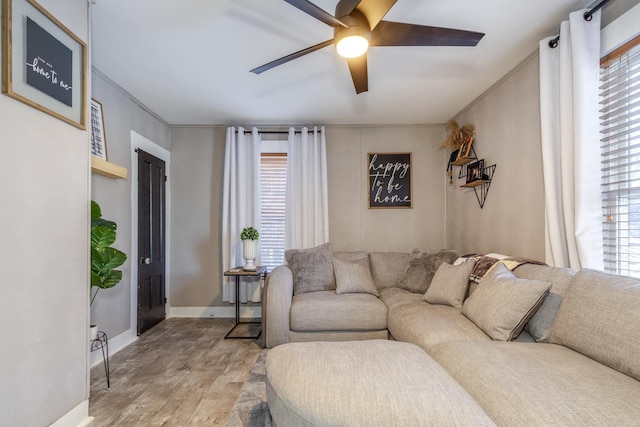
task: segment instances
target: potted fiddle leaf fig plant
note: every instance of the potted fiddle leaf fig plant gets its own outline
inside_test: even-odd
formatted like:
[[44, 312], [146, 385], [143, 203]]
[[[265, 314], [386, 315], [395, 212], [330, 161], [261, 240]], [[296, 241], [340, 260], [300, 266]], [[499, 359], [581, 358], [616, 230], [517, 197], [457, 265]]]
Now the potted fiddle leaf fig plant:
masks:
[[[116, 232], [117, 226], [115, 222], [102, 218], [101, 208], [95, 201], [91, 201], [91, 268], [90, 297], [90, 304], [91, 306], [99, 290], [111, 288], [120, 282], [122, 278], [122, 271], [116, 269], [124, 264], [127, 258], [125, 253], [110, 246], [116, 241]], [[94, 339], [94, 330], [97, 335], [97, 327], [91, 324], [92, 330], [92, 339]]]
[[247, 271], [256, 271], [257, 267], [255, 266], [254, 262], [257, 256], [257, 242], [259, 238], [259, 233], [256, 228], [252, 227], [245, 227], [242, 231], [240, 237], [243, 242], [243, 256], [246, 261], [245, 266], [242, 268]]

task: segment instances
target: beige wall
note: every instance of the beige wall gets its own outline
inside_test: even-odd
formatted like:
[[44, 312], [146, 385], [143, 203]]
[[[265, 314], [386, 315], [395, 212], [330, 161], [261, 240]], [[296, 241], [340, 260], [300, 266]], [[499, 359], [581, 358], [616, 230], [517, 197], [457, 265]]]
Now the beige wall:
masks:
[[[414, 248], [429, 250], [439, 249], [445, 246], [444, 217], [445, 170], [444, 165], [444, 153], [438, 149], [443, 133], [443, 126], [381, 126], [377, 127], [327, 127], [327, 157], [328, 171], [330, 240], [335, 250], [410, 251]], [[171, 287], [170, 302], [173, 307], [192, 307], [223, 306], [220, 283], [220, 231], [225, 135], [225, 127], [171, 127], [171, 182], [172, 202]], [[367, 152], [383, 152], [412, 152], [413, 184], [413, 209], [367, 209]]]
[[[0, 95], [0, 234], [0, 301], [4, 302], [0, 312], [2, 359], [0, 366], [0, 426], [46, 426], [63, 416], [76, 407], [76, 420], [87, 416], [88, 382], [88, 266], [89, 146], [87, 133], [4, 95]], [[54, 1], [40, 0], [41, 4], [83, 40], [87, 39], [87, 2], [83, 0]]]
[[128, 169], [130, 175], [128, 179], [111, 179], [95, 174], [91, 174], [91, 197], [101, 205], [103, 216], [118, 223], [116, 242], [113, 246], [127, 253], [128, 259], [122, 268], [123, 280], [112, 289], [100, 290], [91, 308], [91, 321], [110, 337], [114, 337], [123, 332], [130, 330], [131, 322], [131, 261], [137, 259], [137, 254], [131, 254], [131, 182], [138, 178], [131, 176], [131, 134], [132, 130], [156, 143], [165, 149], [169, 149], [170, 143], [169, 127], [137, 104], [121, 89], [98, 71], [93, 71], [92, 76], [92, 86], [91, 97], [102, 103], [107, 144], [108, 160]]
[[[442, 126], [377, 126], [373, 127], [327, 127], [327, 161], [328, 173], [330, 241], [334, 250], [347, 251], [357, 250], [410, 252], [414, 247], [429, 251], [445, 247], [444, 220], [444, 153], [438, 149], [444, 131]], [[368, 209], [368, 171], [367, 156], [368, 152], [412, 152], [412, 187], [413, 209]]]
[[[477, 127], [474, 147], [480, 157], [485, 159], [485, 165], [496, 164], [497, 168], [484, 208], [480, 209], [473, 190], [458, 187], [465, 179], [458, 180], [456, 184], [447, 188], [447, 245], [464, 253], [479, 252], [495, 252], [544, 260], [544, 201], [540, 136], [538, 55], [534, 54], [458, 115], [456, 119], [460, 125], [473, 124]], [[455, 167], [455, 177], [459, 168]]]

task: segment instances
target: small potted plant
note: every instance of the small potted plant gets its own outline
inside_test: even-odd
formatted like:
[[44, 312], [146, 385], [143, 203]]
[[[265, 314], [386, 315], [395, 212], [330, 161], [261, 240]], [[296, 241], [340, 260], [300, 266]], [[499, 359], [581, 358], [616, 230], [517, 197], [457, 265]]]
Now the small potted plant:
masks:
[[[91, 261], [90, 304], [91, 306], [99, 290], [113, 287], [121, 281], [122, 277], [122, 271], [115, 269], [124, 264], [127, 258], [126, 254], [119, 250], [110, 246], [116, 241], [116, 231], [117, 227], [116, 223], [102, 218], [101, 210], [99, 205], [95, 201], [91, 201]], [[91, 324], [91, 339], [95, 339], [97, 335], [97, 326]]]
[[241, 231], [240, 237], [243, 242], [243, 256], [246, 262], [245, 266], [242, 268], [246, 271], [256, 271], [257, 267], [255, 266], [254, 262], [257, 256], [257, 242], [259, 238], [259, 233], [256, 228], [252, 227], [246, 227]]

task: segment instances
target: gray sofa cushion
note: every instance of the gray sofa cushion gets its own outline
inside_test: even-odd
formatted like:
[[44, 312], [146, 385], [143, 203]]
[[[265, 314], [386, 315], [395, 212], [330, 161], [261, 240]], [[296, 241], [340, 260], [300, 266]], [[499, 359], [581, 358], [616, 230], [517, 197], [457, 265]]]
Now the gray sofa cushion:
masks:
[[434, 305], [420, 300], [416, 303], [399, 305], [389, 310], [388, 328], [390, 333], [396, 340], [416, 344], [428, 352], [431, 347], [443, 342], [461, 340], [490, 341], [490, 337], [486, 334], [460, 312], [459, 308], [442, 305]]
[[307, 249], [294, 249], [285, 251], [286, 261], [293, 273], [294, 289], [294, 294], [335, 289], [335, 280], [333, 268], [333, 256], [330, 245], [327, 243], [316, 247]]
[[573, 281], [566, 294], [551, 332], [550, 342], [566, 346], [608, 366], [640, 380], [640, 280], [584, 269], [576, 274]]
[[423, 297], [421, 294], [413, 293], [403, 289], [394, 287], [388, 287], [380, 290], [380, 300], [387, 306], [389, 310], [398, 306], [406, 304], [420, 303]]
[[552, 326], [555, 319], [563, 297], [576, 271], [566, 268], [552, 267], [541, 265], [525, 264], [516, 268], [513, 272], [515, 276], [526, 279], [541, 280], [547, 280], [551, 282], [552, 286], [542, 305], [526, 325], [524, 330], [532, 335], [537, 342], [548, 342]]
[[464, 299], [468, 290], [469, 278], [474, 265], [474, 261], [468, 261], [457, 266], [453, 266], [446, 262], [442, 263], [436, 272], [431, 283], [424, 296], [424, 300], [433, 304], [443, 304], [458, 308], [462, 307]]
[[551, 286], [551, 282], [528, 280], [515, 277], [511, 271], [501, 263], [497, 263], [484, 277], [476, 290], [463, 304], [462, 313], [495, 340], [507, 341], [512, 340], [518, 336], [526, 324], [543, 302]]
[[332, 331], [381, 330], [387, 328], [387, 307], [379, 299], [372, 295], [363, 293], [337, 294], [333, 291], [320, 291], [308, 293], [298, 294], [293, 296], [290, 315], [291, 330], [300, 332], [305, 331]]
[[488, 343], [467, 341], [443, 343], [433, 348], [429, 354], [452, 375], [471, 395], [498, 425], [511, 426], [626, 426], [637, 425], [640, 418], [640, 383], [625, 375], [576, 352], [557, 345], [537, 343], [493, 342]]
[[355, 261], [346, 261], [336, 257], [333, 260], [334, 270], [336, 281], [336, 294], [355, 293], [367, 293], [375, 296], [379, 295], [370, 272], [368, 257]]
[[267, 397], [274, 424], [280, 427], [329, 426], [476, 426], [495, 425], [479, 406], [446, 372], [420, 349], [410, 344], [379, 340], [342, 343], [338, 342], [294, 343], [276, 347], [267, 353], [266, 366]]
[[377, 287], [379, 290], [385, 288], [395, 286], [408, 268], [411, 258], [411, 254], [407, 253], [381, 252], [370, 252], [369, 256], [371, 272]]

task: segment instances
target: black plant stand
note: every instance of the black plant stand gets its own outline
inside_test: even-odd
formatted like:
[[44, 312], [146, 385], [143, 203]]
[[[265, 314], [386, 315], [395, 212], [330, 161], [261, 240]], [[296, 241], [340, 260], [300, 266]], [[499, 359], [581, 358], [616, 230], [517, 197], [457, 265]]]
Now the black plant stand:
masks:
[[103, 361], [107, 382], [107, 387], [110, 388], [110, 373], [109, 362], [108, 339], [106, 333], [98, 331], [96, 339], [91, 340], [90, 345], [91, 343], [90, 350], [91, 352], [95, 351], [99, 349], [102, 351]]

